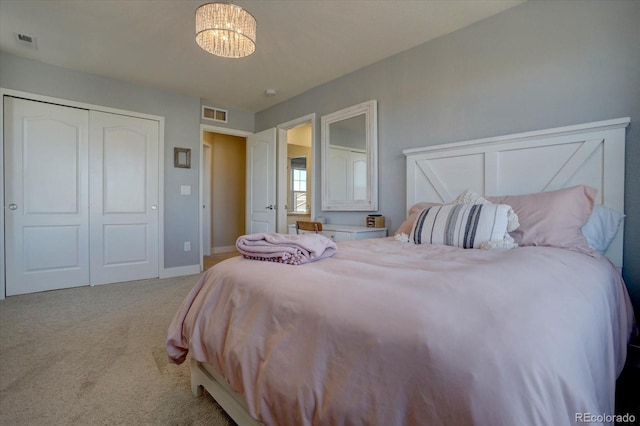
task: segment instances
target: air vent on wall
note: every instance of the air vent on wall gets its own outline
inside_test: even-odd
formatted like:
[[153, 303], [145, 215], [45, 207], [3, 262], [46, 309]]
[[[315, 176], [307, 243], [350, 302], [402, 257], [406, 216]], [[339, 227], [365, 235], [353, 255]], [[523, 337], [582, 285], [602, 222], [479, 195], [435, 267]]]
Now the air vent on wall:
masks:
[[14, 39], [17, 45], [21, 47], [25, 47], [33, 50], [37, 50], [37, 39], [34, 37], [26, 34], [20, 33], [14, 33]]
[[227, 123], [227, 117], [228, 111], [212, 107], [206, 106], [202, 106], [202, 118], [208, 120]]

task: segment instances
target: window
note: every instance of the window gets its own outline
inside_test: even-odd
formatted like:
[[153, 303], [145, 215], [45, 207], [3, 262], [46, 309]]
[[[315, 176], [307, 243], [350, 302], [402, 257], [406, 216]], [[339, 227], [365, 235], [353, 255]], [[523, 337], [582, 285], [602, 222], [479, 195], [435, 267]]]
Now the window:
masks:
[[295, 157], [291, 159], [291, 180], [290, 184], [291, 192], [291, 212], [298, 213], [307, 213], [307, 180], [306, 157]]

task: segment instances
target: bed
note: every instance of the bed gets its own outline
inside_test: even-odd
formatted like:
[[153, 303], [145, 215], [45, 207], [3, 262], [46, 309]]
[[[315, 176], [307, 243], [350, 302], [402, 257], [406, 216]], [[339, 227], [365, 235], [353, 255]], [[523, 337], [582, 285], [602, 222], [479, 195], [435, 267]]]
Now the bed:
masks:
[[[531, 225], [537, 235], [521, 234], [519, 248], [469, 249], [440, 244], [416, 244], [392, 237], [339, 243], [335, 256], [298, 266], [233, 257], [207, 270], [179, 308], [168, 330], [167, 348], [170, 359], [177, 364], [191, 359], [192, 391], [198, 396], [204, 387], [238, 424], [296, 425], [513, 424], [577, 424], [595, 413], [602, 424], [614, 422], [615, 382], [625, 362], [627, 341], [635, 329], [632, 307], [619, 271], [622, 266], [622, 224], [610, 237], [604, 255], [579, 249], [564, 235], [567, 225], [549, 238], [559, 240], [558, 246], [527, 244], [527, 238], [539, 238], [541, 220]], [[469, 189], [479, 196], [511, 194], [512, 198], [494, 198], [494, 206], [506, 200], [516, 205], [561, 195], [563, 210], [567, 205], [565, 192], [590, 200], [589, 217], [594, 203], [619, 212], [623, 212], [624, 134], [629, 118], [605, 121], [404, 151], [407, 158], [407, 210], [425, 201], [446, 205]], [[409, 214], [410, 238], [418, 233], [416, 218]], [[526, 208], [522, 210], [521, 223], [527, 224]]]

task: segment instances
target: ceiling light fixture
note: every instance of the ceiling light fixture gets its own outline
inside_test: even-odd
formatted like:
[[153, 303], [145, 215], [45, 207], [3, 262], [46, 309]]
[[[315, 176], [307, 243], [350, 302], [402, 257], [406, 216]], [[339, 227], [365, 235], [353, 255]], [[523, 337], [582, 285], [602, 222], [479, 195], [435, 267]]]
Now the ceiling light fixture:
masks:
[[198, 7], [195, 12], [196, 18], [196, 43], [206, 51], [217, 56], [232, 58], [239, 58], [249, 56], [255, 51], [256, 33], [257, 24], [255, 18], [248, 12], [239, 6], [227, 3], [207, 3]]

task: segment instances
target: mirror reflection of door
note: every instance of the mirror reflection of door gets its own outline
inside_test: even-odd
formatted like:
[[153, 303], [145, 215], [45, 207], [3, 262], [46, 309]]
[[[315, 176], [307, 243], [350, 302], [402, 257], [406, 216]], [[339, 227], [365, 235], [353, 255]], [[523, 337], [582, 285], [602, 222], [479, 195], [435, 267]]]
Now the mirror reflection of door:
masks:
[[329, 197], [333, 200], [367, 200], [367, 169], [366, 146], [366, 116], [362, 114], [347, 119], [335, 122], [330, 124], [331, 140], [329, 148], [329, 166], [330, 174], [328, 178], [329, 190]]
[[312, 198], [311, 194], [312, 160], [312, 127], [310, 122], [303, 125], [287, 130], [287, 223], [292, 224], [299, 220], [311, 220], [311, 208]]

